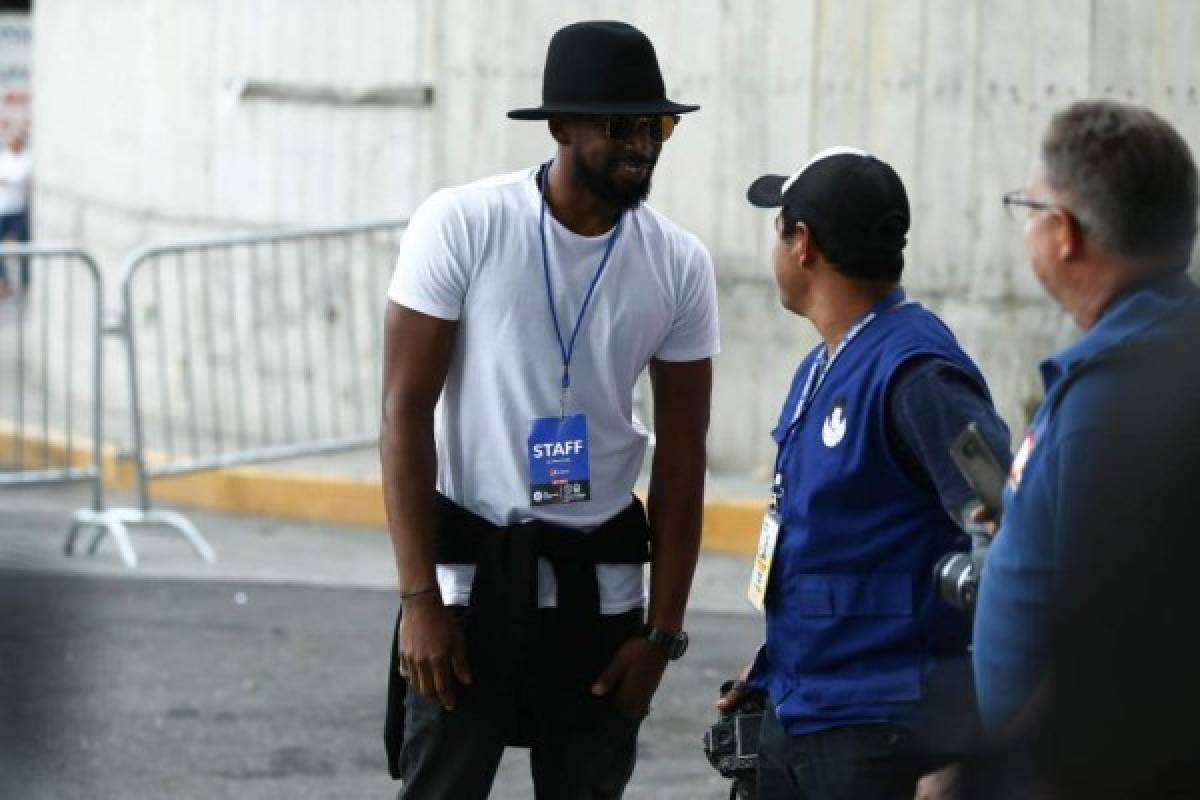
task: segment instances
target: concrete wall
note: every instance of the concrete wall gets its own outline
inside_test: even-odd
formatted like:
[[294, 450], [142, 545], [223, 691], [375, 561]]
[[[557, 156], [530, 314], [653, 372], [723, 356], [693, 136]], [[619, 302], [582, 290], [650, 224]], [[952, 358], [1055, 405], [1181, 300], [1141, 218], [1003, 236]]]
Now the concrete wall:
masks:
[[[1052, 111], [1077, 98], [1107, 95], [1149, 104], [1177, 123], [1192, 143], [1200, 141], [1200, 83], [1189, 52], [1200, 39], [1200, 5], [1189, 0], [1005, 0], [655, 0], [338, 0], [105, 0], [42, 0], [35, 10], [35, 93], [38, 237], [81, 241], [112, 264], [137, 244], [277, 224], [321, 224], [406, 213], [434, 188], [529, 164], [551, 153], [544, 125], [505, 120], [506, 109], [538, 102], [545, 42], [564, 22], [591, 17], [629, 19], [656, 42], [671, 97], [704, 106], [685, 120], [663, 153], [651, 201], [708, 243], [720, 274], [724, 347], [718, 369], [711, 451], [714, 468], [764, 475], [772, 458], [768, 431], [796, 363], [815, 338], [807, 324], [779, 309], [770, 275], [771, 218], [744, 203], [745, 185], [764, 170], [789, 172], [817, 149], [837, 142], [865, 146], [894, 164], [909, 185], [914, 211], [906, 281], [911, 293], [943, 314], [988, 375], [1003, 413], [1018, 434], [1040, 393], [1035, 361], [1073, 336], [1071, 328], [1039, 289], [1024, 262], [1020, 229], [1002, 214], [999, 195], [1024, 183], [1039, 131]], [[247, 79], [359, 89], [386, 84], [431, 84], [436, 96], [428, 108], [371, 109], [237, 99], [231, 87]]]
[[47, 90], [36, 105], [39, 235], [81, 240], [105, 256], [120, 257], [132, 247], [168, 238], [203, 236], [282, 224], [333, 224], [408, 212], [433, 181], [425, 155], [428, 126], [420, 111], [331, 108], [327, 105], [237, 100], [237, 88], [246, 78], [358, 89], [384, 83], [417, 81], [423, 72], [423, 5], [413, 0], [277, 0], [193, 2], [186, 0], [50, 0], [37, 4], [34, 27], [51, 38], [35, 52], [35, 84]]

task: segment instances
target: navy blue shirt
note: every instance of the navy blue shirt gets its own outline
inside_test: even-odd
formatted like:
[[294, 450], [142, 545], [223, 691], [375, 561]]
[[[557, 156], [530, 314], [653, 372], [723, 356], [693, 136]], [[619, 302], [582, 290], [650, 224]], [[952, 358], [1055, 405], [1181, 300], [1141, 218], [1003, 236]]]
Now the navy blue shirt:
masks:
[[[1130, 370], [1119, 361], [1103, 358], [1130, 346], [1154, 342], [1156, 338], [1186, 335], [1177, 324], [1200, 306], [1197, 293], [1184, 274], [1135, 288], [1114, 301], [1082, 339], [1046, 360], [1041, 365], [1046, 397], [1031, 423], [1030, 430], [1013, 463], [1005, 493], [1002, 525], [992, 546], [982, 578], [974, 628], [974, 669], [980, 709], [986, 727], [997, 732], [1016, 717], [1043, 680], [1050, 655], [1054, 592], [1072, 550], [1088, 546], [1086, 538], [1099, 509], [1122, 498], [1095, 497], [1094, 471], [1120, 468], [1110, 462], [1112, 440], [1121, 427], [1124, 411], [1113, 407], [1113, 399], [1129, 393]], [[1071, 373], [1087, 363], [1096, 366], [1074, 379]]]
[[975, 497], [949, 454], [950, 443], [973, 421], [1001, 464], [1007, 466], [1011, 460], [1010, 431], [978, 384], [959, 367], [944, 358], [927, 356], [914, 359], [902, 367], [893, 378], [889, 393], [888, 410], [889, 440], [895, 456], [909, 475], [918, 483], [937, 493], [943, 508], [952, 518], [961, 523], [964, 510], [974, 506]]

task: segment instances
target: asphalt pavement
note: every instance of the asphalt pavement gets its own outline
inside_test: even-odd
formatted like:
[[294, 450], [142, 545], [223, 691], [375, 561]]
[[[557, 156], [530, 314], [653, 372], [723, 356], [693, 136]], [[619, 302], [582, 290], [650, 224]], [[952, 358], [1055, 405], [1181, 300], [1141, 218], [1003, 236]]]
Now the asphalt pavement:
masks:
[[[135, 571], [123, 567], [110, 544], [102, 544], [95, 555], [64, 556], [60, 550], [70, 511], [86, 500], [86, 493], [59, 488], [0, 491], [0, 798], [123, 798], [393, 798], [382, 747], [386, 662], [395, 607], [394, 574], [386, 534], [379, 530], [210, 513], [190, 514], [220, 555], [215, 565], [204, 564], [172, 533], [134, 529], [141, 565]], [[692, 646], [685, 659], [671, 665], [640, 737], [639, 761], [627, 798], [725, 798], [729, 789], [704, 760], [698, 737], [713, 720], [716, 686], [753, 652], [763, 631], [740, 597], [748, 568], [744, 556], [703, 555], [688, 617]], [[525, 751], [509, 750], [503, 760], [492, 796], [501, 800], [533, 797]]]

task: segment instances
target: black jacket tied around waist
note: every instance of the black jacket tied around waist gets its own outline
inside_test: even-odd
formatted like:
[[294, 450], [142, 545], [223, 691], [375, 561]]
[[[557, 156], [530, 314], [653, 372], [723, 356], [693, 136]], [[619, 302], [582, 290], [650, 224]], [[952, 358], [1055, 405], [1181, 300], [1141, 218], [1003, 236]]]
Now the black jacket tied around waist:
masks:
[[[586, 653], [601, 612], [596, 574], [596, 564], [643, 564], [649, 561], [649, 528], [642, 502], [635, 496], [624, 510], [588, 533], [536, 520], [498, 527], [438, 493], [435, 498], [434, 554], [438, 565], [475, 565], [468, 615], [471, 626], [468, 657], [473, 676], [505, 675], [527, 658], [563, 660], [564, 674], [573, 675], [571, 658]], [[392, 778], [398, 779], [397, 763], [404, 734], [404, 700], [408, 683], [398, 672], [398, 613], [389, 660], [388, 705], [384, 739]], [[554, 652], [540, 652], [543, 643], [534, 637], [538, 612], [538, 558], [549, 561], [557, 582], [557, 645]], [[521, 746], [525, 737], [518, 730], [511, 745]]]

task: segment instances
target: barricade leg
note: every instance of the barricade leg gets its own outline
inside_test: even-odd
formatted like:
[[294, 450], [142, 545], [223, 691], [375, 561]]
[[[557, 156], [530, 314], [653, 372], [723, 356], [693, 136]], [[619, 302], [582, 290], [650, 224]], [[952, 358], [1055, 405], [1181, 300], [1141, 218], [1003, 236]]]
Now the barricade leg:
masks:
[[88, 548], [88, 555], [93, 555], [105, 534], [109, 534], [115, 543], [121, 558], [126, 567], [135, 568], [138, 563], [138, 558], [124, 522], [109, 511], [96, 511], [88, 509], [79, 509], [74, 514], [64, 547], [64, 555], [73, 556], [75, 541], [79, 532], [85, 528], [95, 528], [96, 531]]
[[86, 527], [92, 527], [96, 529], [87, 548], [88, 556], [95, 555], [106, 534], [111, 536], [117, 547], [123, 562], [128, 568], [137, 567], [138, 559], [128, 532], [128, 525], [156, 525], [172, 529], [181, 534], [204, 561], [211, 564], [216, 562], [217, 558], [215, 551], [195, 526], [184, 515], [171, 511], [167, 511], [114, 508], [100, 512], [81, 510], [76, 512], [64, 549], [66, 555], [72, 555], [79, 531]]
[[177, 512], [164, 510], [146, 512], [146, 523], [151, 524], [157, 524], [172, 528], [180, 533], [184, 537], [203, 560], [211, 564], [217, 561], [216, 553], [196, 527], [183, 515]]

